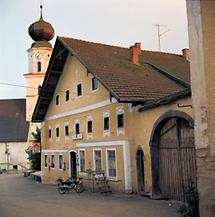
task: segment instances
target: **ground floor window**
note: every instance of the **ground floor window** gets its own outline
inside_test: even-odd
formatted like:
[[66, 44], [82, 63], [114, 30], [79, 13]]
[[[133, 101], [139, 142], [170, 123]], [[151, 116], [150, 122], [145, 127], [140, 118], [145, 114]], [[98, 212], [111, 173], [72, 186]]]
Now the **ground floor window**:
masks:
[[116, 178], [116, 150], [107, 150], [107, 176], [110, 177]]
[[63, 155], [59, 155], [59, 169], [63, 169]]
[[44, 166], [47, 167], [48, 167], [48, 155], [44, 155]]
[[102, 160], [101, 156], [102, 158], [101, 154], [101, 150], [94, 150], [94, 169], [96, 172], [96, 173], [100, 174], [102, 171]]
[[53, 155], [51, 155], [51, 168], [55, 168], [55, 156]]
[[79, 164], [80, 172], [85, 172], [86, 168], [85, 167], [85, 150], [80, 150], [79, 153]]

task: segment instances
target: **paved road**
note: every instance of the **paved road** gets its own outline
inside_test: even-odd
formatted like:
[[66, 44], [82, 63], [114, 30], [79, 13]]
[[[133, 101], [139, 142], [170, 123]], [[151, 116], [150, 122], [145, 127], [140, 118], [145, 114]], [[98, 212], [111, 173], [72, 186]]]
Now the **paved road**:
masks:
[[174, 203], [170, 207], [168, 201], [154, 201], [144, 198], [145, 197], [118, 195], [120, 194], [106, 196], [95, 193], [84, 192], [80, 196], [74, 192], [69, 193], [71, 194], [59, 195], [55, 186], [43, 185], [20, 175], [6, 175], [0, 174], [0, 217], [180, 217], [177, 211], [178, 207], [178, 204]]

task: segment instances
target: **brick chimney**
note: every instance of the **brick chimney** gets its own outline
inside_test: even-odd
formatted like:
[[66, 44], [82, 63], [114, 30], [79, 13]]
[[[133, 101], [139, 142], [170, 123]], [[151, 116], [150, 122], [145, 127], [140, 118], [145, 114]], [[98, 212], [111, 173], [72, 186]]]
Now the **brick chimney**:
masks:
[[136, 42], [134, 46], [131, 46], [131, 51], [132, 63], [136, 65], [139, 65], [139, 56], [141, 53], [141, 43], [140, 42]]
[[182, 54], [185, 59], [190, 62], [190, 49], [189, 48], [185, 48], [182, 50]]

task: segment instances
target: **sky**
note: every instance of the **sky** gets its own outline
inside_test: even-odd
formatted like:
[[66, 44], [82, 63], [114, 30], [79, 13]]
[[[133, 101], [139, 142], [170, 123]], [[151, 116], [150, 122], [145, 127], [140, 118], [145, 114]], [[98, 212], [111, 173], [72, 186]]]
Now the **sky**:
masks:
[[[186, 0], [43, 0], [43, 16], [45, 20], [51, 23], [55, 30], [56, 35], [76, 38], [80, 39], [125, 47], [129, 47], [136, 42], [141, 42], [142, 49], [151, 50], [158, 50], [158, 43], [157, 30], [155, 24], [165, 25], [161, 29], [161, 33], [168, 31], [161, 38], [161, 50], [164, 52], [177, 53], [181, 54], [182, 49], [188, 47], [188, 39], [186, 9]], [[33, 41], [28, 34], [28, 28], [31, 24], [39, 19], [40, 11], [40, 0], [0, 0], [0, 99], [17, 98], [25, 98], [25, 81], [23, 75], [27, 73], [28, 64], [27, 59], [27, 49], [29, 49]], [[3, 83], [16, 85], [24, 87], [18, 87], [7, 85], [3, 85]], [[51, 42], [54, 46], [55, 38]]]

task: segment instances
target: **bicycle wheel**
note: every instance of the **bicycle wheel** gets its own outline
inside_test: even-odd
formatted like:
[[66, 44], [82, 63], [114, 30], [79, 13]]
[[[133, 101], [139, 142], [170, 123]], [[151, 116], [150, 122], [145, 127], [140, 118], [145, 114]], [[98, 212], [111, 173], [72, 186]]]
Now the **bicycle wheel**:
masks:
[[66, 192], [66, 188], [62, 187], [59, 186], [58, 188], [58, 192], [61, 194], [65, 194]]
[[84, 190], [84, 188], [82, 184], [76, 184], [76, 188], [75, 189], [77, 193], [82, 193]]

